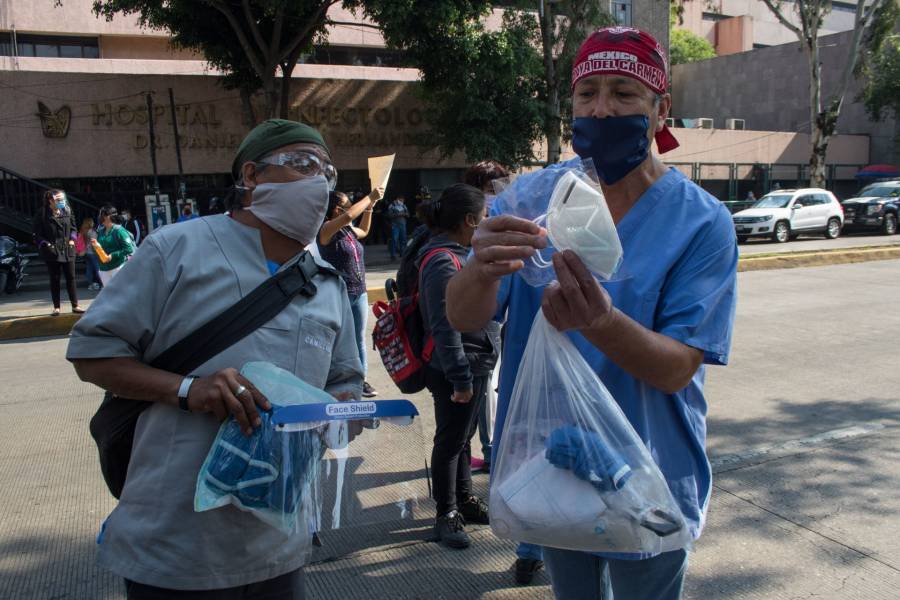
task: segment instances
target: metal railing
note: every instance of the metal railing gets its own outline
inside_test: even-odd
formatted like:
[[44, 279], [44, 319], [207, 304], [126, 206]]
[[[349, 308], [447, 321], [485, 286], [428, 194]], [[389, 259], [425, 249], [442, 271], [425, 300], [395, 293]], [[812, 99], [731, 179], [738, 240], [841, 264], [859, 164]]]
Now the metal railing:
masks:
[[[42, 205], [44, 192], [53, 188], [7, 168], [0, 166], [0, 223], [5, 225], [22, 233], [30, 235], [32, 228], [32, 220], [35, 213]], [[66, 197], [78, 221], [87, 216], [95, 217], [99, 210], [97, 206], [73, 196], [67, 192]]]

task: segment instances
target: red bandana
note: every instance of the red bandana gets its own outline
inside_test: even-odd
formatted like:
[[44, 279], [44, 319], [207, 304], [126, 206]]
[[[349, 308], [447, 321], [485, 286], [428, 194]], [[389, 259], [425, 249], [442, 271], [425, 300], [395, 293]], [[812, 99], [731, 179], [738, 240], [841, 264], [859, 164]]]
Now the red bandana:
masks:
[[[629, 27], [615, 26], [600, 29], [591, 34], [580, 47], [576, 56], [572, 72], [572, 86], [573, 90], [578, 81], [586, 77], [599, 74], [612, 74], [621, 75], [635, 79], [656, 93], [661, 95], [666, 93], [668, 86], [667, 76], [668, 65], [665, 51], [653, 36], [645, 32]], [[655, 136], [660, 153], [665, 153], [676, 148], [680, 145], [665, 125]]]

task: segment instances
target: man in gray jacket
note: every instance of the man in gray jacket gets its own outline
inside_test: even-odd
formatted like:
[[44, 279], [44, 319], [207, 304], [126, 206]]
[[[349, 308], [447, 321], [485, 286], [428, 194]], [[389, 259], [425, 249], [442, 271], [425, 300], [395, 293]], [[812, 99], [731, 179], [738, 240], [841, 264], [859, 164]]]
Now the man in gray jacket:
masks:
[[245, 296], [274, 273], [295, 263], [320, 227], [336, 173], [321, 135], [310, 127], [292, 121], [269, 120], [252, 130], [239, 147], [232, 170], [240, 192], [230, 214], [197, 219], [154, 232], [74, 328], [67, 355], [81, 378], [122, 397], [154, 402], [138, 420], [127, 478], [119, 504], [104, 523], [99, 539], [98, 564], [125, 578], [128, 598], [294, 599], [303, 597], [303, 566], [310, 552], [310, 536], [304, 531], [289, 536], [231, 505], [202, 513], [193, 512], [193, 500], [197, 476], [222, 420], [231, 414], [248, 434], [260, 423], [258, 410], [271, 408], [267, 400], [238, 371], [247, 361], [266, 360], [341, 398], [361, 396], [362, 374], [349, 302], [342, 278], [325, 274], [316, 278], [317, 293], [312, 297], [299, 296], [269, 322], [186, 377], [147, 366], [156, 356]]

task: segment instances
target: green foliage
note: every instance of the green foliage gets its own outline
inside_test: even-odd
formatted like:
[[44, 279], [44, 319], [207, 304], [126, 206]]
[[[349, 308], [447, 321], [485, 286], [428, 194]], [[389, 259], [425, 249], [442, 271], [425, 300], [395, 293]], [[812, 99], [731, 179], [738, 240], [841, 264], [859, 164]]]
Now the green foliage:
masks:
[[873, 120], [880, 121], [890, 112], [900, 119], [900, 35], [893, 35], [884, 39], [878, 52], [874, 54], [867, 69], [867, 84], [862, 92], [861, 97], [868, 113]]
[[716, 57], [716, 52], [712, 45], [705, 39], [687, 30], [681, 29], [672, 29], [670, 37], [670, 61], [672, 65], [694, 62]]

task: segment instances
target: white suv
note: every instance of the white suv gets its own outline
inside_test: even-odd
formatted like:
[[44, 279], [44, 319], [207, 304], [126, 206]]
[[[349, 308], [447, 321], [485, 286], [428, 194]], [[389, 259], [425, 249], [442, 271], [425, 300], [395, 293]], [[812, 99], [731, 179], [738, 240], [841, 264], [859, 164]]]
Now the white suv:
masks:
[[837, 198], [829, 191], [817, 188], [808, 188], [795, 190], [777, 190], [765, 195], [750, 208], [737, 212], [732, 216], [738, 240], [745, 241], [750, 237], [770, 237], [775, 241], [781, 243], [794, 239], [802, 233], [823, 233], [827, 239], [837, 238], [840, 234], [844, 220], [843, 210]]

